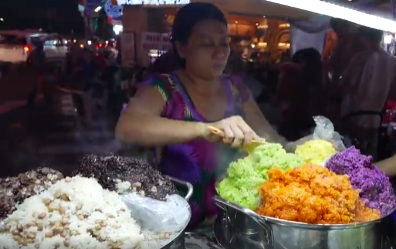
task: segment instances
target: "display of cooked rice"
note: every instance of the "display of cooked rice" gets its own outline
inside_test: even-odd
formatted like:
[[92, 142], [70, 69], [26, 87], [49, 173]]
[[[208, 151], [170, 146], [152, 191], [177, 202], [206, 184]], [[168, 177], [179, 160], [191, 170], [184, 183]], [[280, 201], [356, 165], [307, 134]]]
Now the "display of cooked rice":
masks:
[[177, 189], [171, 181], [148, 163], [146, 159], [138, 158], [124, 157], [112, 155], [113, 156], [100, 156], [91, 154], [84, 157], [78, 169], [72, 175], [80, 175], [86, 177], [92, 177], [98, 179], [98, 182], [106, 189], [112, 190], [122, 194], [135, 192], [141, 195], [155, 199], [165, 201], [167, 195], [177, 194]]
[[16, 177], [9, 177], [0, 179], [0, 220], [6, 217], [7, 214], [11, 214], [15, 209], [17, 204], [19, 204], [27, 198], [37, 194], [45, 190], [54, 183], [59, 180], [64, 178], [62, 174], [58, 171], [48, 168], [40, 168], [33, 170], [29, 171], [20, 174]]
[[57, 182], [41, 193], [28, 198], [10, 215], [4, 221], [4, 226], [0, 234], [0, 249], [24, 248], [28, 249], [69, 248], [79, 249], [84, 248], [89, 249], [126, 248], [130, 249], [139, 248], [144, 237], [139, 226], [131, 216], [129, 210], [117, 193], [103, 189], [95, 179], [77, 176], [72, 178], [68, 177]]
[[273, 217], [286, 220], [315, 224], [344, 224], [358, 222], [365, 222], [375, 220], [381, 217], [379, 210], [369, 208], [359, 197], [359, 190], [353, 189], [352, 185], [347, 175], [338, 175], [324, 167], [310, 164], [307, 164], [293, 169], [289, 169], [284, 171], [278, 168], [271, 169], [269, 172], [269, 180], [264, 183], [260, 188], [260, 195], [262, 199], [262, 203], [256, 212], [261, 215]]

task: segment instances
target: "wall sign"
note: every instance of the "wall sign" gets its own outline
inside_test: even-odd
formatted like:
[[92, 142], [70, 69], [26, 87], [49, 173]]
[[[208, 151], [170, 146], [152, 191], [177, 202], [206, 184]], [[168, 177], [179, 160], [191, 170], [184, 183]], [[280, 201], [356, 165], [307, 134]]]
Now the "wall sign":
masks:
[[113, 18], [114, 19], [118, 19], [122, 17], [123, 13], [123, 6], [119, 5], [113, 5], [111, 0], [107, 0], [104, 5], [104, 9], [107, 15], [108, 16]]
[[143, 49], [147, 49], [147, 50], [151, 49], [162, 50], [169, 50], [171, 47], [170, 38], [170, 34], [168, 33], [163, 33], [147, 32], [143, 32], [142, 35], [141, 39], [141, 43], [143, 47]]

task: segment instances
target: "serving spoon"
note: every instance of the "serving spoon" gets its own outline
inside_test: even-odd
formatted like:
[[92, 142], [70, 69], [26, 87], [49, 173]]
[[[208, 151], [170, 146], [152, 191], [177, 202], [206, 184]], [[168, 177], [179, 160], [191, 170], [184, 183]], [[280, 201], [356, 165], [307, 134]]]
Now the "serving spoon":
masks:
[[[244, 147], [250, 155], [251, 152], [252, 153], [255, 148], [268, 142], [263, 138], [259, 138], [261, 139], [254, 139], [248, 144], [244, 145]], [[208, 126], [209, 131], [213, 134], [223, 138], [225, 137], [225, 135], [224, 131], [213, 126]]]

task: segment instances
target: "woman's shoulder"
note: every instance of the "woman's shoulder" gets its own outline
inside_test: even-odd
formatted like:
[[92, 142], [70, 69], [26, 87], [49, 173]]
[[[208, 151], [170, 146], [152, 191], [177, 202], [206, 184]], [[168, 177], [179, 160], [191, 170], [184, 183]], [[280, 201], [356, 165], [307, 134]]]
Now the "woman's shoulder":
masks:
[[163, 96], [164, 100], [168, 101], [171, 100], [176, 88], [174, 81], [174, 79], [171, 74], [155, 74], [153, 75], [152, 75], [146, 80], [137, 84], [137, 88], [140, 89], [143, 87], [150, 87], [156, 90]]
[[172, 74], [154, 74], [152, 75], [150, 75], [146, 80], [139, 83], [138, 82], [138, 86], [150, 86], [157, 87], [166, 86], [172, 84], [173, 84]]

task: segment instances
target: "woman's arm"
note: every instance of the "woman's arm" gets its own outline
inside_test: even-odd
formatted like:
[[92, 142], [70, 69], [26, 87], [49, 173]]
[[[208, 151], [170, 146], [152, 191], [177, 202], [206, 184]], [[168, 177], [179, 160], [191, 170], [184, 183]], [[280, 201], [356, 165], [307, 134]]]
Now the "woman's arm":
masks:
[[160, 145], [184, 143], [204, 136], [206, 131], [206, 124], [197, 122], [176, 121], [161, 117], [162, 111], [165, 105], [165, 101], [158, 90], [151, 86], [141, 86], [137, 92], [134, 98], [131, 99], [125, 112], [123, 112], [117, 124], [116, 131], [116, 137], [122, 141], [127, 142], [134, 143], [145, 146], [155, 146]]
[[393, 156], [389, 158], [382, 161], [376, 163], [376, 166], [381, 170], [388, 176], [391, 177], [396, 176], [396, 156]]

